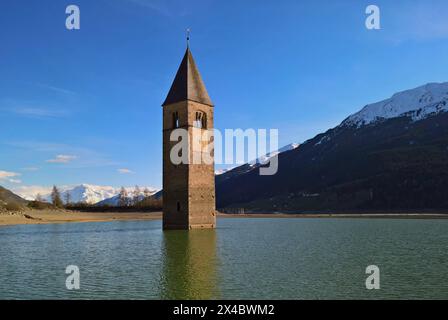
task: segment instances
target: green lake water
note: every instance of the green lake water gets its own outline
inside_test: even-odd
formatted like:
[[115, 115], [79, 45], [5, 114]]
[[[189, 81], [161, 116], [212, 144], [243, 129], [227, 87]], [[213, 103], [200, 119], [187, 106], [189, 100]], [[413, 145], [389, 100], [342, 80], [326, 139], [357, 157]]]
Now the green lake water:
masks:
[[[448, 220], [378, 219], [329, 219], [219, 218], [217, 230], [179, 231], [161, 231], [161, 221], [119, 222], [31, 225], [0, 227], [0, 299], [416, 299], [421, 298], [448, 299]], [[67, 291], [65, 269], [70, 264], [80, 268], [80, 290]], [[380, 290], [366, 290], [366, 268], [369, 264], [380, 267]]]

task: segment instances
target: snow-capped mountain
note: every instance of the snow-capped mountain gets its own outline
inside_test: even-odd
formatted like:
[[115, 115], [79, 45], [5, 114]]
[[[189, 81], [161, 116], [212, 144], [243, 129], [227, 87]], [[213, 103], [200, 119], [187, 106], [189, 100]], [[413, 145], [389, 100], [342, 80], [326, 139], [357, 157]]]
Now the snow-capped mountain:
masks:
[[[118, 194], [111, 197], [103, 200], [96, 203], [97, 206], [115, 206], [119, 205], [120, 199], [120, 195]], [[148, 188], [149, 193], [145, 195], [145, 188], [141, 188], [139, 193], [138, 200], [139, 201], [141, 201], [145, 199], [145, 197], [154, 195], [159, 190]], [[129, 188], [125, 188], [127, 193], [126, 195], [126, 199], [128, 203], [132, 203], [135, 199], [136, 193], [135, 194], [135, 189]]]
[[253, 164], [251, 165], [260, 164], [267, 164], [270, 160], [273, 157], [281, 153], [288, 151], [293, 150], [299, 147], [301, 145], [298, 143], [291, 143], [281, 148], [276, 151], [270, 153], [266, 155], [260, 157], [254, 161], [249, 163]]
[[283, 147], [276, 151], [270, 153], [266, 155], [262, 156], [255, 160], [250, 162], [227, 170], [219, 173], [215, 173], [215, 180], [217, 185], [221, 184], [224, 180], [233, 179], [237, 178], [244, 175], [244, 174], [256, 171], [258, 168], [268, 163], [270, 159], [276, 155], [280, 156], [285, 154], [296, 149], [300, 149], [298, 143], [292, 143]]
[[[85, 184], [84, 184], [67, 189], [62, 188], [61, 193], [61, 197], [65, 203], [68, 195], [69, 199], [68, 198], [69, 202], [74, 203], [84, 203], [93, 204], [104, 199], [112, 196], [118, 193], [117, 188], [112, 187], [108, 186], [100, 186]], [[51, 197], [49, 194], [48, 196], [50, 199]]]
[[231, 168], [227, 168], [215, 170], [215, 175], [220, 175], [225, 173], [235, 168], [233, 167], [229, 167]]
[[[81, 185], [69, 187], [65, 186], [61, 187], [60, 188], [61, 197], [64, 203], [67, 201], [67, 195], [70, 203], [81, 203], [94, 204], [104, 200], [112, 198], [116, 196], [120, 193], [120, 188], [109, 186], [102, 186], [86, 184], [81, 184]], [[51, 200], [51, 193], [47, 194], [41, 195], [44, 200], [50, 202]], [[135, 189], [133, 187], [129, 187], [125, 190], [131, 195]], [[147, 187], [150, 192], [153, 193], [157, 191], [156, 189], [151, 187]], [[146, 187], [140, 187], [142, 195]]]
[[[95, 205], [98, 206], [117, 206], [119, 203], [120, 198], [119, 194], [117, 194], [112, 197], [105, 199], [96, 203]], [[132, 199], [131, 195], [128, 194], [127, 199], [129, 201], [133, 200]]]
[[[279, 149], [278, 150], [262, 156], [241, 166], [246, 166], [249, 165], [250, 167], [254, 167], [254, 166], [267, 164], [271, 158], [281, 153], [288, 151], [293, 150], [299, 147], [300, 143], [291, 143]], [[214, 175], [221, 175], [239, 167], [241, 167], [239, 165], [238, 167], [234, 167], [216, 170]]]
[[439, 113], [448, 111], [448, 82], [443, 83], [431, 83], [409, 90], [397, 93], [390, 98], [379, 102], [367, 105], [360, 111], [347, 118], [342, 125], [353, 125], [358, 127], [387, 119], [405, 116], [409, 116], [413, 121], [417, 121]]
[[260, 176], [258, 166], [241, 166], [216, 177], [216, 190], [217, 208], [244, 208], [248, 211], [261, 212], [298, 212], [311, 211], [340, 212], [347, 210], [352, 212], [363, 211], [380, 211], [385, 212], [436, 209], [448, 209], [446, 193], [448, 186], [448, 83], [432, 83], [414, 89], [398, 93], [386, 100], [368, 105], [345, 120], [339, 125], [310, 139], [291, 151], [279, 153], [279, 164], [277, 174], [270, 176]]

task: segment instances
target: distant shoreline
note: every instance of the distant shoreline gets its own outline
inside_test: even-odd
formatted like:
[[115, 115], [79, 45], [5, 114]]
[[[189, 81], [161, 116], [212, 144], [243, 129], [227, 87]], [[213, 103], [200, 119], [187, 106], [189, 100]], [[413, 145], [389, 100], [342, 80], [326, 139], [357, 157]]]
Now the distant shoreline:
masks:
[[[126, 221], [139, 221], [158, 220], [162, 219], [162, 212], [84, 212], [61, 210], [31, 210], [20, 213], [0, 213], [0, 226], [4, 226], [34, 224], [53, 224], [72, 223], [95, 222]], [[358, 214], [346, 213], [305, 213], [301, 214], [275, 213], [229, 214], [225, 213], [218, 213], [218, 218], [312, 218], [335, 218], [342, 219], [346, 218], [373, 219], [448, 219], [448, 214], [440, 213], [363, 213]]]
[[377, 219], [448, 219], [448, 214], [444, 213], [305, 213], [301, 214], [293, 213], [295, 214], [283, 213], [251, 213], [247, 214], [219, 214], [218, 217], [229, 218], [299, 218], [345, 218], [354, 218]]

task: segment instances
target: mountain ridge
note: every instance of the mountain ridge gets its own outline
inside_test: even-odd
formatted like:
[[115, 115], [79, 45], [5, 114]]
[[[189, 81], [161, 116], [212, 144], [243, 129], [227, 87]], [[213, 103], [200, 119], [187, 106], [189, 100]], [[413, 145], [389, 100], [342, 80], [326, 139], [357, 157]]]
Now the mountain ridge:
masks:
[[342, 125], [352, 125], [359, 126], [371, 124], [381, 120], [394, 118], [402, 116], [409, 116], [415, 121], [423, 119], [437, 113], [448, 111], [448, 81], [441, 83], [430, 83], [411, 89], [396, 93], [390, 98], [374, 103], [367, 105], [358, 112], [350, 116], [342, 122]]
[[[243, 207], [255, 211], [347, 210], [363, 210], [376, 209], [380, 210], [403, 209], [448, 208], [448, 202], [441, 190], [448, 187], [448, 115], [444, 107], [436, 112], [426, 112], [424, 117], [414, 118], [412, 111], [423, 109], [431, 110], [435, 100], [439, 104], [444, 102], [447, 83], [423, 86], [393, 95], [402, 101], [404, 93], [417, 109], [407, 108], [401, 109], [387, 117], [359, 117], [359, 112], [349, 117], [339, 125], [308, 140], [299, 147], [291, 151], [279, 154], [279, 170], [275, 176], [259, 176], [259, 167], [252, 170], [235, 170], [216, 177], [218, 208], [235, 207]], [[442, 93], [443, 99], [428, 99], [421, 107], [422, 96], [430, 97], [425, 92], [428, 88]], [[370, 115], [383, 110], [384, 103], [376, 103], [377, 110], [369, 110]], [[359, 120], [347, 122], [349, 118]]]
[[[79, 185], [71, 186], [62, 186], [58, 188], [60, 192], [62, 201], [66, 203], [68, 193], [69, 199], [71, 203], [76, 203], [95, 204], [116, 197], [120, 192], [121, 188], [109, 186], [105, 186], [89, 184], [84, 183]], [[47, 202], [51, 202], [51, 193], [41, 194], [42, 199]], [[150, 187], [140, 187], [142, 194], [145, 188], [147, 188], [153, 193], [157, 191], [157, 189]], [[126, 187], [125, 189], [128, 193], [132, 193], [134, 189], [133, 187]], [[35, 196], [28, 198], [28, 200], [35, 200]]]
[[14, 193], [11, 191], [1, 186], [0, 187], [0, 207], [13, 203], [17, 204], [24, 205], [28, 202], [27, 201]]

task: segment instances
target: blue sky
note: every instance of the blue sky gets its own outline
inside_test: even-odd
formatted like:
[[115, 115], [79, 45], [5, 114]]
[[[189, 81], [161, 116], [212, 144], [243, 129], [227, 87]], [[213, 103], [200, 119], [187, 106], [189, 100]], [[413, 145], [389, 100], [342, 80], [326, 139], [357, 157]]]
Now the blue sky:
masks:
[[[45, 0], [38, 1], [10, 0], [2, 4], [0, 15], [0, 185], [22, 191], [43, 186], [85, 183], [118, 186], [144, 185], [161, 187], [161, 107], [185, 50], [185, 28], [191, 27], [191, 48], [215, 107], [215, 125], [218, 129], [235, 128], [279, 128], [280, 145], [304, 141], [333, 126], [368, 103], [384, 99], [401, 90], [408, 89], [430, 82], [448, 81], [448, 3], [444, 1], [399, 0], [389, 1], [336, 0], [320, 1], [283, 1], [221, 0], [207, 1], [99, 0]], [[368, 4], [377, 4], [381, 10], [381, 30], [366, 30], [365, 25], [365, 10]], [[69, 31], [65, 27], [65, 7], [70, 4], [77, 4], [81, 11], [81, 29]]]

